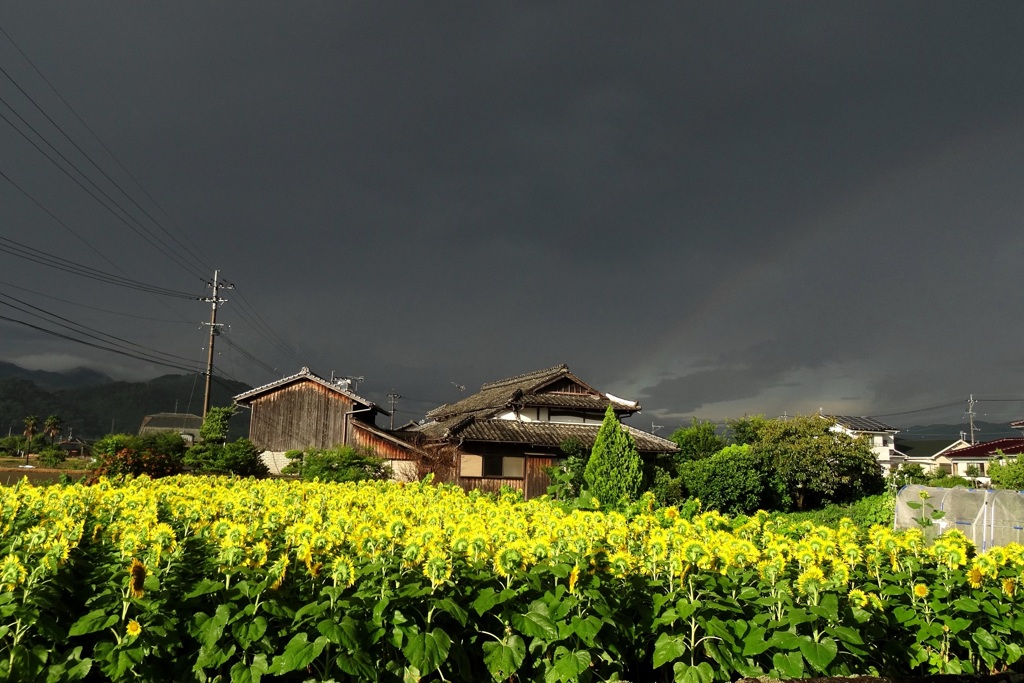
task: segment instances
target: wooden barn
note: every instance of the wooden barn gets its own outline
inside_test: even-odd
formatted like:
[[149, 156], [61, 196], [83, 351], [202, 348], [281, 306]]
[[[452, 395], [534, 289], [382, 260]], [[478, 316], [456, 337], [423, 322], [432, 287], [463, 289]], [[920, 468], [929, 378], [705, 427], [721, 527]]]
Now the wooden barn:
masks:
[[[452, 455], [446, 479], [466, 488], [496, 492], [506, 486], [522, 491], [526, 499], [543, 495], [551, 482], [545, 470], [564, 458], [559, 446], [568, 439], [575, 439], [588, 449], [592, 447], [608, 406], [622, 419], [640, 410], [640, 404], [598, 391], [572, 373], [565, 364], [484, 384], [480, 392], [451, 405], [440, 406], [427, 414], [428, 422], [407, 429], [404, 434], [409, 441], [419, 439], [425, 452], [439, 452], [444, 445]], [[678, 448], [673, 442], [623, 424], [632, 436], [641, 455], [675, 452]]]
[[344, 445], [369, 448], [392, 465], [398, 479], [416, 479], [417, 450], [375, 424], [377, 414], [390, 415], [387, 411], [354, 393], [346, 380], [332, 381], [318, 376], [305, 367], [298, 373], [238, 395], [234, 399], [236, 404], [251, 409], [249, 438], [261, 451], [272, 472], [278, 472], [287, 462], [284, 453], [290, 450], [329, 449]]

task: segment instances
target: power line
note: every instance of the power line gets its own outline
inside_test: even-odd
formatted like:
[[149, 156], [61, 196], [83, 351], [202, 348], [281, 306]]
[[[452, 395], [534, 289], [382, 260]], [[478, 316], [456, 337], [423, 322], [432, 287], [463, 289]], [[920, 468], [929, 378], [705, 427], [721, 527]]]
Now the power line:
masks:
[[22, 291], [52, 300], [57, 301], [78, 307], [114, 315], [149, 321], [180, 324], [187, 323], [191, 324], [191, 322], [183, 319], [174, 319], [176, 320], [143, 316], [96, 307], [57, 297], [16, 285], [4, 281], [0, 281], [1, 285]]
[[0, 305], [4, 305], [37, 318], [57, 325], [69, 331], [77, 333], [96, 340], [111, 343], [122, 348], [127, 348], [125, 345], [137, 348], [147, 353], [147, 357], [152, 358], [149, 354], [156, 354], [167, 358], [189, 362], [190, 359], [156, 350], [76, 322], [50, 312], [9, 295], [0, 293], [0, 297], [5, 298], [27, 307], [32, 311], [0, 300]]
[[[90, 134], [116, 164], [124, 172], [149, 200], [170, 222], [173, 227], [201, 254], [202, 250], [196, 246], [173, 220], [158, 202], [151, 196], [137, 179], [85, 121], [6, 31], [0, 25], [0, 31], [15, 48], [22, 57], [71, 113], [74, 117]], [[194, 259], [202, 265], [206, 266], [201, 256], [184, 245], [179, 241], [157, 221], [146, 212], [147, 216]], [[51, 123], [56, 127], [74, 144], [73, 140], [65, 133], [62, 128], [51, 119]], [[115, 182], [111, 180], [125, 196], [131, 200], [130, 195]], [[30, 101], [45, 115], [45, 111], [26, 94]], [[87, 154], [79, 148], [91, 163], [103, 172]], [[207, 271], [213, 269], [207, 265]]]
[[174, 290], [145, 283], [125, 277], [117, 276], [95, 268], [37, 250], [10, 239], [0, 237], [0, 251], [37, 263], [69, 273], [79, 275], [94, 280], [163, 296], [195, 300], [201, 299], [190, 293]]

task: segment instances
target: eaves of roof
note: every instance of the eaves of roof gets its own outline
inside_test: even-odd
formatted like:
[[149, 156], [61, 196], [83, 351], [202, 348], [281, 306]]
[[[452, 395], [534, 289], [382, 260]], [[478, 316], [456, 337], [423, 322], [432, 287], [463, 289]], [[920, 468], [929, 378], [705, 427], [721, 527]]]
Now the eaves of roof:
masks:
[[351, 400], [364, 406], [369, 407], [386, 416], [391, 413], [376, 404], [338, 385], [311, 372], [308, 367], [303, 367], [298, 373], [250, 390], [234, 397], [234, 402], [242, 405], [246, 405], [262, 395], [300, 381], [311, 381], [339, 394], [346, 396]]
[[[514, 420], [484, 419], [471, 421], [456, 430], [452, 430], [452, 434], [464, 441], [476, 441], [523, 444], [529, 446], [556, 447], [571, 438], [576, 438], [588, 447], [592, 448], [601, 424], [580, 424], [545, 422], [523, 422]], [[623, 425], [633, 438], [639, 451], [647, 453], [669, 453], [678, 451], [678, 446], [673, 442], [627, 425]]]

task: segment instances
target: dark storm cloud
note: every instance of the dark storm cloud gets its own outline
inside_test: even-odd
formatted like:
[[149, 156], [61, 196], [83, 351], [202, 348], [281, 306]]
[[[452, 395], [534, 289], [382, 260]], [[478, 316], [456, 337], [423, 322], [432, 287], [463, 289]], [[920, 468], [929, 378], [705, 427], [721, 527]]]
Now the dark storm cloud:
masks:
[[[470, 385], [564, 361], [596, 386], [643, 398], [646, 409], [678, 416], [692, 411], [771, 412], [833, 400], [857, 412], [881, 412], [978, 384], [1008, 392], [1021, 379], [1012, 342], [1020, 307], [1012, 276], [1020, 202], [1022, 10], [1014, 3], [969, 6], [957, 3], [499, 4], [177, 3], [167, 6], [17, 2], [2, 24], [201, 249], [204, 264], [220, 267], [314, 371], [367, 375], [364, 391], [378, 399], [394, 386], [407, 396], [410, 417], [449, 397], [452, 382]], [[133, 276], [188, 279], [154, 250], [59, 183], [48, 183], [34, 152], [10, 144], [4, 168], [23, 178]], [[233, 318], [237, 300], [223, 310], [240, 342], [288, 375], [300, 365]], [[145, 342], [192, 357], [203, 343], [194, 323], [190, 331], [136, 331]], [[11, 193], [20, 226], [53, 245], [62, 231]], [[74, 291], [92, 306], [105, 299], [60, 277], [51, 293]], [[1009, 327], [977, 352], [978, 328]], [[239, 363], [236, 371], [258, 384], [275, 378]], [[205, 311], [174, 304], [184, 319], [202, 320]], [[28, 353], [12, 335], [6, 358]], [[13, 263], [11, 270], [35, 277], [31, 267]], [[4, 61], [16, 66], [17, 56], [5, 46]], [[22, 65], [18, 74], [44, 91]]]

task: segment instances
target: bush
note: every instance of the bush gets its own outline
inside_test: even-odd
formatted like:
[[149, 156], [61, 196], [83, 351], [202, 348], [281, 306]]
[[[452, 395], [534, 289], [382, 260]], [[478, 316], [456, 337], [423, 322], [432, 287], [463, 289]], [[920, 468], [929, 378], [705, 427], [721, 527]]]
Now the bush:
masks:
[[682, 482], [688, 496], [699, 499], [705, 510], [716, 510], [728, 514], [749, 514], [766, 507], [768, 495], [772, 489], [771, 474], [763, 457], [749, 445], [733, 445], [722, 449], [713, 456], [685, 464], [680, 469]]
[[993, 486], [997, 488], [1020, 490], [1024, 490], [1024, 464], [1019, 457], [1005, 458], [1003, 462], [993, 461], [990, 467], [989, 472]]
[[57, 467], [66, 460], [66, 454], [62, 449], [54, 447], [47, 447], [39, 454], [38, 459], [44, 466], [52, 468]]
[[263, 477], [269, 475], [269, 469], [260, 456], [260, 452], [249, 439], [241, 438], [234, 442], [225, 444], [206, 442], [192, 446], [185, 454], [184, 461], [186, 466], [195, 473]]
[[951, 488], [962, 486], [968, 488], [973, 488], [975, 484], [962, 477], [945, 474], [941, 475], [943, 476], [936, 477], [929, 480], [926, 485], [930, 487]]
[[818, 510], [792, 513], [778, 513], [772, 517], [779, 519], [784, 519], [788, 522], [810, 521], [817, 525], [838, 528], [840, 520], [848, 518], [860, 527], [866, 529], [874, 525], [891, 527], [894, 521], [896, 496], [892, 493], [887, 492], [882, 494], [865, 497], [855, 502], [843, 505], [830, 505]]
[[370, 449], [358, 449], [348, 446], [343, 446], [330, 450], [290, 451], [285, 454], [292, 460], [281, 472], [288, 474], [299, 474], [301, 479], [309, 481], [316, 479], [326, 482], [348, 482], [390, 478], [392, 474], [390, 466], [382, 459], [378, 457]]
[[126, 434], [108, 435], [94, 445], [92, 451], [94, 457], [93, 476], [134, 476], [147, 475], [154, 478], [176, 475], [184, 472], [184, 458], [185, 444], [180, 435], [171, 433], [161, 433], [142, 436]]

